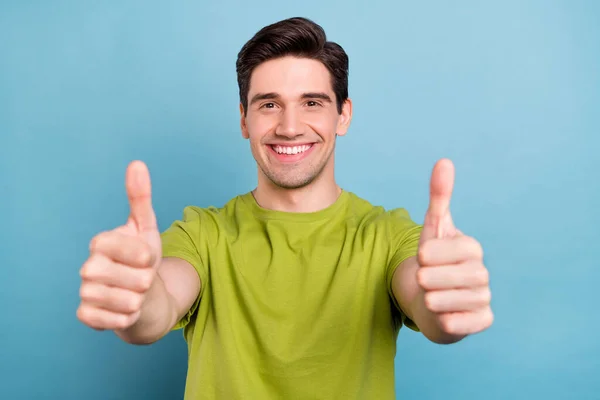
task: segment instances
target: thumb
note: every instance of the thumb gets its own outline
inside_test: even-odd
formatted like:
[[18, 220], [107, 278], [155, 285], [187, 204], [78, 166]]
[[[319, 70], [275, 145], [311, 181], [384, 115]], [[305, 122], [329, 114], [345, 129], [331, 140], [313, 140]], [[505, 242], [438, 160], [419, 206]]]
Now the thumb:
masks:
[[434, 167], [431, 175], [430, 186], [430, 200], [428, 209], [426, 213], [422, 235], [424, 239], [438, 238], [444, 236], [444, 234], [450, 232], [454, 229], [450, 213], [450, 204], [454, 183], [454, 164], [448, 159], [442, 159], [437, 162]]
[[147, 167], [142, 161], [134, 161], [128, 165], [126, 173], [126, 189], [130, 207], [130, 220], [133, 222], [140, 233], [154, 232], [158, 229], [156, 219], [151, 200], [151, 184], [150, 175]]

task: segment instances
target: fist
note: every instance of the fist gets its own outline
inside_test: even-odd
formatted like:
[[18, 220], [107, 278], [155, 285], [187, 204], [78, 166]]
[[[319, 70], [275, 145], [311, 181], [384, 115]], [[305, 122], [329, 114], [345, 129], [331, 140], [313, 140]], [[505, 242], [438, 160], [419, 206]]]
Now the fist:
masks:
[[473, 238], [465, 235], [454, 226], [449, 208], [454, 180], [454, 166], [449, 160], [440, 160], [434, 168], [431, 179], [430, 190], [430, 204], [426, 214], [418, 252], [418, 262], [420, 267], [417, 272], [417, 281], [424, 292], [424, 301], [426, 308], [437, 316], [441, 331], [451, 335], [469, 335], [486, 329], [492, 324], [493, 314], [490, 306], [491, 296], [489, 285], [489, 274], [483, 262], [483, 251], [479, 242]]
[[146, 294], [151, 288], [161, 256], [161, 242], [151, 201], [151, 187], [149, 173], [145, 164], [137, 161], [129, 165], [126, 175], [126, 189], [130, 205], [130, 215], [125, 225], [110, 231], [99, 233], [90, 241], [90, 255], [80, 270], [82, 281], [80, 289], [81, 301], [77, 311], [77, 318], [88, 326], [98, 330], [126, 329], [134, 324], [139, 319]]

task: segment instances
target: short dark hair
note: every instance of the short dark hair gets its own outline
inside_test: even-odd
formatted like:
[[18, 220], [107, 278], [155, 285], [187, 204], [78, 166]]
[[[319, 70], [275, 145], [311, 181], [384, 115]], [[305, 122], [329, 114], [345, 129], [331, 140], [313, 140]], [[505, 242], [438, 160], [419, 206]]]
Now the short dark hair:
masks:
[[286, 56], [293, 56], [313, 59], [322, 62], [331, 73], [332, 81], [332, 87], [336, 97], [338, 113], [341, 113], [343, 104], [348, 99], [348, 56], [341, 46], [336, 43], [327, 40], [326, 35], [322, 27], [309, 19], [300, 17], [296, 17], [283, 20], [267, 26], [258, 31], [242, 48], [238, 54], [236, 68], [240, 99], [245, 113], [247, 112], [249, 91], [251, 74], [256, 67], [266, 61]]

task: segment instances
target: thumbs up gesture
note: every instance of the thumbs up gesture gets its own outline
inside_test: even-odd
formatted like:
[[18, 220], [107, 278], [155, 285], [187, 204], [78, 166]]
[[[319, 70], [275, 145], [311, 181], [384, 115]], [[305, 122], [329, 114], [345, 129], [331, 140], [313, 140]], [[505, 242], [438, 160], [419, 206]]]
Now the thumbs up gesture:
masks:
[[423, 290], [425, 307], [436, 315], [440, 329], [447, 334], [463, 336], [479, 332], [486, 329], [492, 324], [493, 316], [490, 306], [491, 295], [488, 272], [483, 263], [483, 253], [480, 243], [471, 237], [465, 235], [454, 226], [450, 211], [450, 203], [454, 182], [454, 166], [450, 160], [444, 159], [437, 162], [432, 173], [430, 187], [430, 203], [426, 214], [419, 244], [418, 258], [417, 282]]
[[151, 201], [151, 186], [149, 173], [145, 164], [135, 160], [129, 166], [126, 173], [126, 189], [130, 206], [130, 216], [125, 224], [113, 230], [101, 233], [94, 237], [90, 244], [90, 256], [79, 271], [83, 281], [80, 288], [81, 302], [76, 315], [84, 324], [99, 330], [125, 329], [134, 324], [139, 319], [145, 295], [151, 287], [161, 258], [161, 241]]

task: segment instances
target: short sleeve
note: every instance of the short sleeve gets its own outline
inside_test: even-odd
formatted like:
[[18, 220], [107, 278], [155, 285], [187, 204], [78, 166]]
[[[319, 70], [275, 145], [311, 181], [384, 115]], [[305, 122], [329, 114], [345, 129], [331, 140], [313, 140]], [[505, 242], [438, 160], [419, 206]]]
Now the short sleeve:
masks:
[[394, 295], [392, 287], [394, 273], [401, 262], [409, 258], [417, 255], [418, 247], [422, 226], [413, 221], [410, 217], [409, 213], [404, 209], [398, 208], [389, 211], [388, 230], [388, 239], [389, 249], [388, 262], [386, 270], [386, 284], [391, 300], [396, 308], [400, 313], [402, 323], [411, 329], [419, 332], [419, 330], [415, 323], [404, 314]]
[[200, 279], [201, 285], [200, 293], [190, 309], [187, 313], [173, 328], [173, 330], [184, 328], [190, 321], [197, 308], [203, 293], [208, 283], [207, 257], [202, 255], [200, 241], [204, 239], [202, 217], [202, 210], [195, 207], [188, 206], [184, 209], [182, 220], [178, 220], [172, 223], [170, 227], [161, 234], [163, 257], [174, 257], [182, 259], [191, 264], [197, 272]]

